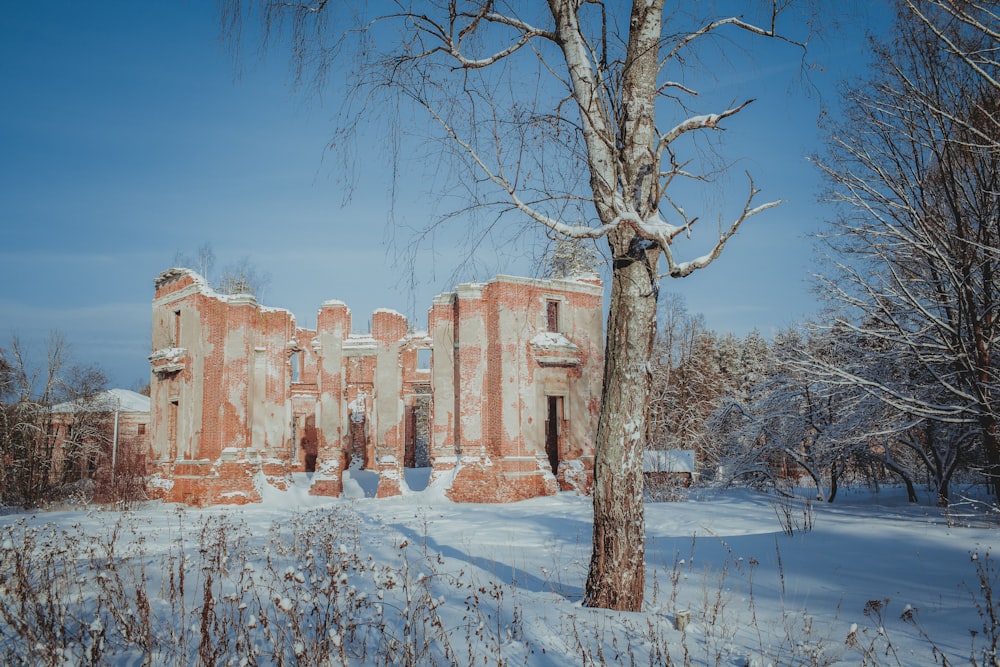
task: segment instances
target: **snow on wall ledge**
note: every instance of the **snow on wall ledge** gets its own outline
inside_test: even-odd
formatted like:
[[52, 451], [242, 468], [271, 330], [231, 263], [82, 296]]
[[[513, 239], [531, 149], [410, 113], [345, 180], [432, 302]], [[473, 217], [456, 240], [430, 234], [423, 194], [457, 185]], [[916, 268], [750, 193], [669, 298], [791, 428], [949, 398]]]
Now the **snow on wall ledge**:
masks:
[[352, 334], [350, 309], [340, 300], [323, 301], [315, 329], [300, 328], [288, 310], [262, 306], [250, 295], [219, 295], [193, 270], [172, 267], [154, 281], [151, 370], [151, 435], [147, 462], [152, 494], [169, 501], [200, 505], [259, 502], [263, 485], [285, 487], [292, 472], [312, 472], [310, 494], [336, 496], [343, 492], [342, 472], [355, 465], [378, 475], [378, 497], [406, 494], [402, 465], [432, 468], [431, 479], [447, 479], [446, 496], [457, 502], [509, 502], [565, 490], [589, 493], [603, 364], [602, 287], [596, 278], [548, 280], [500, 276], [486, 283], [464, 284], [432, 300], [426, 330], [415, 331], [405, 316], [389, 308], [374, 311], [371, 333]]

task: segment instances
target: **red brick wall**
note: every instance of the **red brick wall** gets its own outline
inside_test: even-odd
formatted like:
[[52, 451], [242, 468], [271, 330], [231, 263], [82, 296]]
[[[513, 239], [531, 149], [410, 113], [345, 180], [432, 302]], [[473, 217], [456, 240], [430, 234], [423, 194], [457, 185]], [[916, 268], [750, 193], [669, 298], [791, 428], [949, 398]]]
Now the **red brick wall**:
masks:
[[[307, 422], [316, 462], [312, 493], [339, 495], [350, 443], [349, 404], [363, 391], [367, 397], [368, 465], [382, 474], [379, 496], [398, 494], [404, 456], [405, 404], [417, 387], [432, 387], [431, 456], [438, 479], [459, 464], [449, 491], [453, 499], [508, 501], [554, 492], [557, 487], [544, 454], [544, 396], [551, 392], [564, 396], [570, 418], [560, 456], [577, 461], [584, 477], [591, 469], [602, 359], [601, 290], [575, 283], [499, 277], [486, 285], [460, 285], [455, 294], [437, 297], [428, 315], [428, 333], [410, 334], [405, 316], [384, 309], [373, 313], [371, 336], [351, 335], [351, 312], [342, 302], [323, 303], [315, 330], [299, 328], [288, 311], [261, 307], [252, 298], [215, 295], [195, 273], [172, 269], [158, 278], [153, 310], [152, 440], [150, 466], [174, 484], [166, 497], [196, 503], [253, 501], [253, 476], [266, 468], [270, 482], [282, 487], [287, 472], [302, 469], [305, 454], [301, 446]], [[560, 329], [577, 349], [575, 360], [564, 366], [540, 365], [529, 341], [547, 328], [546, 302], [555, 296], [560, 300]], [[418, 349], [433, 347], [431, 370], [417, 368]], [[177, 416], [176, 448], [168, 424], [175, 399]], [[292, 384], [292, 355], [301, 372]], [[181, 311], [178, 341], [176, 311]]]

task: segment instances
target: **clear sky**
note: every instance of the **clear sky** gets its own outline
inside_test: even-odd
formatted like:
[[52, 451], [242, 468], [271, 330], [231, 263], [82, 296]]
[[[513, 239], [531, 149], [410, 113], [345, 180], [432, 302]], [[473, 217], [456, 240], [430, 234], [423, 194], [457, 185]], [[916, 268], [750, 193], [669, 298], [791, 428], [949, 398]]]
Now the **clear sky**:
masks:
[[[347, 206], [337, 163], [323, 149], [331, 137], [337, 90], [309, 99], [291, 89], [288, 65], [279, 56], [260, 62], [251, 57], [238, 68], [220, 40], [214, 2], [101, 0], [10, 3], [0, 15], [0, 347], [16, 333], [40, 354], [49, 330], [60, 329], [70, 342], [75, 361], [101, 365], [115, 386], [134, 387], [147, 381], [153, 278], [171, 266], [178, 251], [193, 255], [203, 243], [211, 243], [218, 269], [243, 257], [272, 276], [263, 301], [292, 310], [301, 325], [313, 326], [320, 302], [336, 297], [352, 307], [356, 331], [366, 331], [371, 310], [386, 306], [410, 315], [418, 329], [426, 325], [426, 312], [434, 294], [446, 291], [457, 281], [489, 279], [487, 272], [532, 273], [531, 257], [491, 251], [477, 269], [462, 269], [459, 242], [444, 235], [433, 250], [422, 253], [415, 286], [399, 265], [387, 228], [390, 183], [384, 150], [376, 145], [361, 152], [358, 186]], [[794, 50], [763, 47], [740, 74], [723, 74], [705, 82], [702, 90], [729, 99], [759, 100], [737, 117], [727, 120], [725, 156], [739, 160], [732, 181], [721, 181], [715, 197], [743, 199], [742, 170], [751, 171], [764, 199], [782, 198], [786, 203], [746, 224], [716, 264], [681, 281], [664, 281], [663, 290], [683, 294], [690, 311], [703, 313], [710, 328], [742, 335], [755, 328], [768, 336], [775, 328], [791, 325], [816, 308], [808, 285], [812, 247], [807, 237], [830, 211], [815, 203], [821, 183], [805, 157], [821, 149], [820, 103], [834, 104], [840, 80], [862, 74], [866, 55], [862, 24], [885, 19], [871, 17], [833, 34], [809, 52], [815, 65], [807, 86], [797, 75], [799, 57]], [[433, 183], [436, 165], [412, 160], [406, 165], [397, 198], [396, 222], [418, 230], [441, 211]], [[682, 260], [698, 256], [697, 235], [709, 241], [715, 223], [696, 232], [690, 256], [680, 249]], [[406, 245], [410, 232], [394, 234], [397, 245]]]

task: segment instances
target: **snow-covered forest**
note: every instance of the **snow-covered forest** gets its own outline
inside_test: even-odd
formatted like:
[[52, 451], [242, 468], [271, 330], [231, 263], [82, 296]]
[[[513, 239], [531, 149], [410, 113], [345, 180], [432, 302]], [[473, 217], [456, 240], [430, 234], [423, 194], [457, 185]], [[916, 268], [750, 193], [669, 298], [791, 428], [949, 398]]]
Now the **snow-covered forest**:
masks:
[[[987, 483], [985, 454], [976, 436], [976, 423], [928, 420], [883, 401], [861, 382], [834, 381], [815, 370], [816, 359], [843, 369], [885, 369], [887, 361], [864, 348], [865, 344], [844, 326], [806, 326], [781, 330], [769, 341], [755, 331], [743, 338], [708, 330], [701, 315], [688, 313], [680, 296], [666, 295], [654, 352], [649, 447], [656, 449], [696, 449], [701, 483], [725, 486], [736, 484], [783, 494], [804, 483], [815, 489], [817, 500], [833, 502], [843, 484], [862, 484], [876, 490], [882, 485], [900, 485], [912, 502], [931, 502], [946, 506], [953, 496], [951, 484]], [[898, 378], [916, 375], [915, 362], [896, 354], [890, 372]], [[996, 511], [995, 499], [983, 506], [984, 511]]]

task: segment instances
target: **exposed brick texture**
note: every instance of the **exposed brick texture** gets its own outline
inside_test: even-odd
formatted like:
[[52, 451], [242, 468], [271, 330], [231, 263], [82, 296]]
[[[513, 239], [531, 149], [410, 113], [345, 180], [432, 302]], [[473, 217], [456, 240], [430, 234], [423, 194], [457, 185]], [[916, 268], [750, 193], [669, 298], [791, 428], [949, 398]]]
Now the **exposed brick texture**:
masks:
[[379, 498], [404, 492], [403, 465], [432, 465], [432, 483], [445, 484], [449, 498], [464, 502], [508, 502], [564, 490], [589, 493], [603, 363], [600, 281], [594, 280], [538, 280], [500, 276], [488, 283], [459, 285], [454, 292], [436, 296], [428, 316], [428, 332], [414, 332], [403, 315], [386, 309], [374, 312], [370, 334], [351, 333], [351, 311], [338, 300], [323, 303], [314, 330], [297, 327], [291, 312], [259, 306], [251, 295], [217, 295], [199, 275], [187, 269], [170, 269], [157, 277], [153, 311], [150, 468], [153, 492], [166, 500], [201, 505], [259, 501], [261, 483], [284, 488], [290, 472], [313, 472], [311, 493], [338, 496], [343, 490], [342, 472], [354, 461], [379, 474]]

